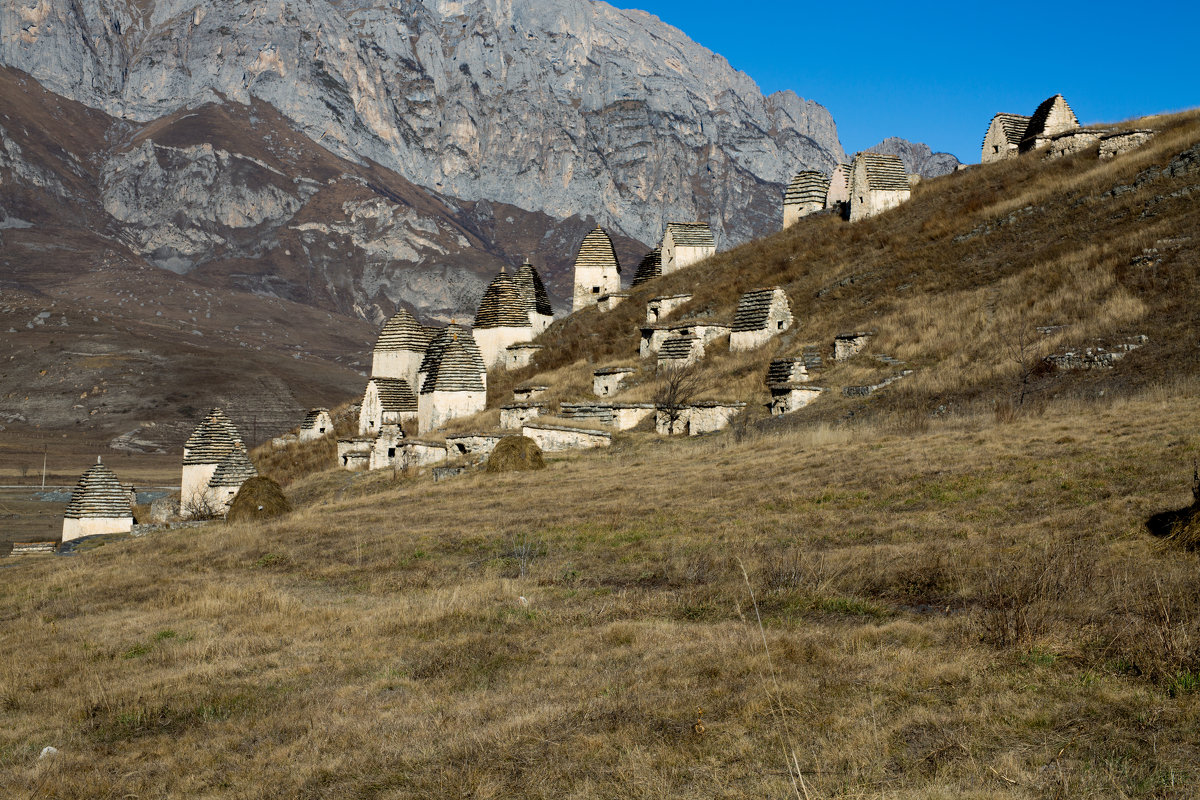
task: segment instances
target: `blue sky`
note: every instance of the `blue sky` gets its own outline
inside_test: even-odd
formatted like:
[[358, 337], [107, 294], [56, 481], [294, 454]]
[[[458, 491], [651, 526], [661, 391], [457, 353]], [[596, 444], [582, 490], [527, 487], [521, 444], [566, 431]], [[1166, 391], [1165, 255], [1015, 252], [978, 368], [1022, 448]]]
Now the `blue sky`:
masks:
[[848, 155], [894, 134], [954, 154], [967, 163], [978, 161], [980, 144], [993, 113], [1003, 111], [1029, 115], [1044, 98], [1062, 92], [1084, 125], [1200, 106], [1200, 72], [1195, 61], [1200, 44], [1200, 2], [1145, 2], [1129, 4], [1098, 0], [1088, 3], [914, 3], [866, 4], [685, 0], [614, 0], [616, 6], [646, 10], [722, 56], [754, 79], [766, 94], [787, 88], [830, 109]]

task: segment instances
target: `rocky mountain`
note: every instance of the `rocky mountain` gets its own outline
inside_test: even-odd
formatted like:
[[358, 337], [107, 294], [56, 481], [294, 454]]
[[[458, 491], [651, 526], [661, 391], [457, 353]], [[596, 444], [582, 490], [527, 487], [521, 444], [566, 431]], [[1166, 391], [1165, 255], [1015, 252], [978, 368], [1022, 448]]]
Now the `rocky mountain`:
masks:
[[889, 137], [865, 151], [870, 152], [896, 155], [904, 162], [907, 172], [926, 178], [938, 177], [955, 171], [961, 163], [953, 154], [942, 152], [933, 152], [927, 144], [913, 142], [897, 137]]
[[[587, 0], [427, 0], [394, 4], [361, 0], [290, 0], [269, 6], [210, 0], [22, 0], [0, 9], [0, 27], [17, 33], [0, 39], [0, 62], [23, 70], [53, 91], [122, 120], [145, 123], [206, 103], [272, 106], [304, 135], [351, 163], [374, 162], [440, 194], [466, 200], [505, 203], [558, 220], [586, 215], [644, 243], [656, 240], [667, 219], [700, 219], [713, 223], [732, 244], [773, 229], [782, 184], [798, 167], [831, 168], [843, 155], [832, 118], [824, 108], [786, 91], [765, 97], [745, 74], [653, 16]], [[292, 203], [261, 208], [267, 216], [291, 213]], [[178, 243], [155, 240], [155, 250], [165, 254]]]

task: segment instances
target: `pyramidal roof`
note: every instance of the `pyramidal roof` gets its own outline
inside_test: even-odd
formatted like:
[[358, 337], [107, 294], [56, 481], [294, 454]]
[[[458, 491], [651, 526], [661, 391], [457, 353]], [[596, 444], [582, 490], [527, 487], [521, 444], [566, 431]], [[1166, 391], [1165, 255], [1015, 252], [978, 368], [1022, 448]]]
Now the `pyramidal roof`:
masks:
[[311, 428], [316, 425], [323, 414], [328, 415], [328, 409], [324, 408], [314, 408], [307, 412], [306, 416], [301, 426], [303, 428]]
[[380, 401], [382, 409], [389, 412], [418, 412], [417, 399], [408, 382], [403, 379], [374, 377], [369, 382], [375, 385]]
[[375, 351], [402, 351], [423, 352], [429, 344], [429, 337], [426, 329], [405, 309], [401, 309], [389, 319], [381, 331], [375, 346]]
[[911, 187], [902, 161], [897, 155], [864, 152], [856, 155], [855, 160], [855, 169], [859, 163], [864, 163], [868, 188], [870, 190], [902, 190], [909, 191]]
[[[1022, 138], [1022, 147], [1027, 149], [1033, 146], [1034, 140], [1040, 136], [1057, 133], [1063, 130], [1080, 126], [1077, 117], [1065, 99], [1061, 94], [1056, 94], [1042, 102], [1031, 117]], [[1056, 110], [1061, 114], [1065, 113], [1070, 123], [1065, 128], [1057, 127], [1053, 130], [1046, 130], [1052, 113]]]
[[249, 458], [244, 448], [240, 446], [229, 451], [218, 465], [208, 485], [212, 487], [240, 487], [245, 481], [258, 475], [257, 470]]
[[526, 311], [551, 317], [553, 313], [546, 289], [539, 273], [527, 259], [521, 266], [513, 280], [522, 296]]
[[[750, 290], [739, 299], [732, 331], [737, 332], [759, 331], [764, 329], [768, 322], [770, 308], [777, 292], [783, 293], [779, 287], [770, 287]], [[787, 302], [785, 293], [783, 301]]]
[[611, 239], [606, 231], [598, 226], [586, 235], [580, 247], [575, 264], [575, 269], [590, 268], [614, 269], [619, 276], [620, 268]]
[[435, 392], [465, 392], [484, 391], [485, 387], [477, 363], [462, 341], [452, 338], [450, 342], [444, 347], [435, 369], [427, 376], [421, 394], [429, 394]]
[[93, 518], [128, 518], [133, 516], [128, 491], [122, 487], [115, 473], [98, 460], [96, 464], [91, 466], [84, 472], [76, 486], [66, 510], [65, 517], [70, 519]]
[[672, 360], [689, 358], [695, 346], [699, 341], [699, 337], [694, 335], [681, 336], [670, 336], [662, 342], [658, 354], [659, 360]]
[[693, 223], [673, 222], [667, 224], [666, 231], [670, 233], [676, 246], [708, 247], [716, 249], [714, 236], [709, 225], [705, 223]]
[[831, 181], [818, 172], [805, 170], [798, 173], [789, 184], [785, 193], [784, 205], [797, 205], [809, 203], [823, 204]]
[[661, 260], [661, 248], [655, 248], [644, 256], [638, 267], [634, 278], [631, 285], [635, 287], [654, 278], [660, 277], [662, 273]]
[[225, 455], [236, 446], [244, 446], [242, 437], [220, 408], [213, 408], [208, 415], [193, 432], [185, 444], [183, 464], [187, 465], [206, 464], [219, 464]]
[[503, 327], [531, 327], [532, 324], [528, 316], [524, 299], [516, 284], [503, 269], [491, 283], [484, 294], [475, 318], [474, 328], [485, 329]]
[[480, 373], [486, 373], [486, 366], [473, 336], [466, 329], [456, 324], [452, 323], [439, 331], [429, 345], [418, 371], [427, 374], [427, 386], [429, 377], [433, 374], [447, 344], [456, 338], [473, 358]]
[[[999, 126], [1007, 142], [1015, 147], [1019, 145], [1028, 127], [1031, 118], [1023, 115], [1002, 112], [996, 114], [989, 125], [988, 132], [990, 132], [993, 126]], [[986, 144], [986, 133], [984, 143]]]

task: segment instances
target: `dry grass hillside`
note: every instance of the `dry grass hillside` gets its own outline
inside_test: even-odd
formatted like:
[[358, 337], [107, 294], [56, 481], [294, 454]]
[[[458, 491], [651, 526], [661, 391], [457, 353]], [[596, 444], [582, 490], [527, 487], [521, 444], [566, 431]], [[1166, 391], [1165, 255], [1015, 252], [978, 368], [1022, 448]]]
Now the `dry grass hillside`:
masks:
[[[113, 542], [74, 556], [12, 559], [0, 567], [0, 796], [283, 798], [888, 798], [895, 800], [1195, 797], [1200, 783], [1200, 556], [1177, 541], [1149, 535], [1147, 517], [1191, 504], [1192, 468], [1200, 453], [1195, 323], [1200, 159], [1179, 159], [1200, 141], [1200, 116], [1150, 120], [1162, 133], [1142, 150], [1103, 164], [1091, 154], [1049, 163], [1030, 157], [926, 182], [904, 208], [852, 227], [824, 215], [641, 289], [609, 315], [587, 312], [552, 326], [541, 366], [492, 380], [494, 402], [519, 381], [552, 379], [558, 400], [586, 396], [592, 368], [634, 360], [645, 298], [695, 288], [691, 312], [728, 317], [744, 288], [781, 283], [801, 321], [795, 332], [743, 359], [715, 352], [704, 371], [712, 395], [766, 401], [761, 381], [770, 357], [828, 344], [840, 330], [878, 330], [867, 354], [826, 369], [816, 382], [836, 388], [890, 373], [870, 352], [901, 358], [915, 374], [866, 400], [832, 395], [797, 413], [689, 441], [620, 433], [607, 451], [551, 457], [539, 472], [467, 475], [436, 483], [427, 474], [318, 469], [324, 443], [257, 457], [285, 486], [295, 512], [269, 524], [213, 524]], [[1045, 353], [1138, 335], [1149, 341], [1110, 368], [1071, 372], [1034, 368]], [[627, 396], [654, 393], [649, 367]]]

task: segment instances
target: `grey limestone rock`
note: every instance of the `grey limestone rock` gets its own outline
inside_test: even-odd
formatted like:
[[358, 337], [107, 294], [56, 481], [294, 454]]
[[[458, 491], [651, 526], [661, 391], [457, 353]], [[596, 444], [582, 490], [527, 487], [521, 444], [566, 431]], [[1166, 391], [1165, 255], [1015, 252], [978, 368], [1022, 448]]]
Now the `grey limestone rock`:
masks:
[[923, 143], [916, 143], [897, 137], [888, 137], [875, 146], [867, 148], [866, 152], [896, 155], [904, 162], [906, 172], [925, 178], [938, 177], [955, 171], [961, 163], [953, 154], [941, 152], [934, 153], [929, 146]]

